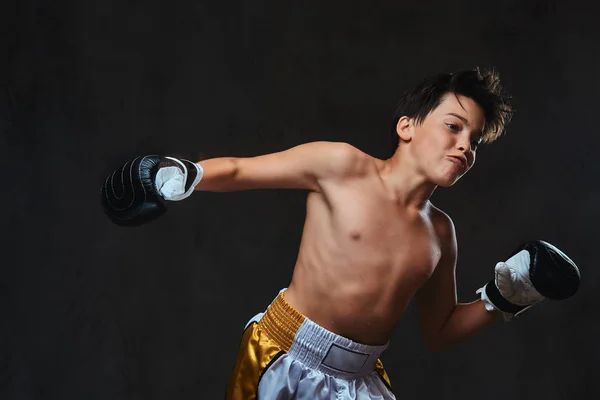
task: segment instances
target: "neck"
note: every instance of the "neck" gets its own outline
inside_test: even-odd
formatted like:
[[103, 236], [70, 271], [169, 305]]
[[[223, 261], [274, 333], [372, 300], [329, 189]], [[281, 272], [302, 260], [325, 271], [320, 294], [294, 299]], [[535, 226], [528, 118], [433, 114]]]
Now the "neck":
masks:
[[428, 180], [425, 176], [420, 173], [417, 168], [408, 155], [403, 155], [398, 151], [389, 159], [382, 162], [380, 169], [380, 175], [382, 179], [391, 190], [399, 203], [410, 209], [422, 210], [428, 203], [430, 198], [437, 187], [437, 185]]

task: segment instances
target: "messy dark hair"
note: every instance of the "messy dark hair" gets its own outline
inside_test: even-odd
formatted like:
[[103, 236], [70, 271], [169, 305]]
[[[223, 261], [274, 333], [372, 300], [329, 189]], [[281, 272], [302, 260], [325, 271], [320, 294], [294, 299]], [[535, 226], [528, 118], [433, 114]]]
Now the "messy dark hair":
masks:
[[391, 132], [393, 151], [397, 149], [399, 138], [396, 131], [397, 123], [402, 116], [407, 116], [419, 124], [441, 103], [444, 96], [449, 93], [460, 95], [470, 98], [480, 105], [483, 110], [485, 119], [485, 125], [481, 139], [483, 143], [491, 143], [501, 136], [512, 117], [513, 111], [510, 97], [501, 86], [498, 73], [493, 69], [482, 71], [477, 67], [472, 70], [466, 70], [453, 73], [443, 73], [425, 78], [418, 85], [402, 94], [392, 122]]

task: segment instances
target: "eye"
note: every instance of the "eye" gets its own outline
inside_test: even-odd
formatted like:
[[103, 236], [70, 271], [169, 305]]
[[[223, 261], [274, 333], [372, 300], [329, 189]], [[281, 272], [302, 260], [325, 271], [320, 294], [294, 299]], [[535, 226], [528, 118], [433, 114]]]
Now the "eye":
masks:
[[456, 132], [460, 130], [460, 127], [458, 125], [451, 123], [447, 123], [446, 126], [451, 130], [454, 132]]

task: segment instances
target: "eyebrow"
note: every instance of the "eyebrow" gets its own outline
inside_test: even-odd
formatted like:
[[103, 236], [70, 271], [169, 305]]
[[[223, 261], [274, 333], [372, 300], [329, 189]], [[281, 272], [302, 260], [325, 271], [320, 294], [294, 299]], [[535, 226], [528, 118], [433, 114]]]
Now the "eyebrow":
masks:
[[[470, 124], [468, 120], [464, 117], [458, 114], [450, 112], [446, 114], [449, 115], [454, 116], [458, 118], [468, 127], [470, 127]], [[482, 131], [478, 131], [474, 132], [476, 133], [479, 140], [481, 140], [483, 133]]]
[[447, 115], [451, 115], [456, 117], [460, 119], [462, 121], [468, 126], [470, 127], [470, 125], [467, 119], [464, 117], [458, 114], [454, 113], [450, 112], [452, 113], [447, 113]]

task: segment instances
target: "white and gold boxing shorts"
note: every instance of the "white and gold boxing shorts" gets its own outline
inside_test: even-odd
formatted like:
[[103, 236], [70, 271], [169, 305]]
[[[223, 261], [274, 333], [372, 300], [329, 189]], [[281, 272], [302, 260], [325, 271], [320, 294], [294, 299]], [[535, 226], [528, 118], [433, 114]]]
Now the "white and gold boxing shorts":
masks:
[[312, 321], [291, 306], [284, 298], [283, 289], [266, 311], [255, 316], [248, 323], [244, 331], [234, 369], [226, 390], [226, 399], [245, 400], [257, 399], [261, 400], [282, 399], [314, 400], [327, 399], [394, 399], [389, 378], [379, 358], [388, 345], [372, 346], [360, 344], [325, 329]]

